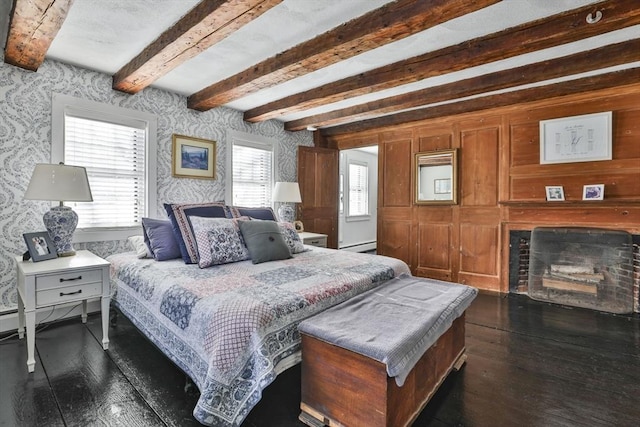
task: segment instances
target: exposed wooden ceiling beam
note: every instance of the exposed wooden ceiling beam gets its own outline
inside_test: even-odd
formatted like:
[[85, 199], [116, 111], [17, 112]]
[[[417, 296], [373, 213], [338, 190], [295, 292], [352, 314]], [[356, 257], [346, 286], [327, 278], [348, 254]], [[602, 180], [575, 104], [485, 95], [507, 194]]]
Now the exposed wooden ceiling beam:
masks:
[[[640, 24], [640, 9], [636, 0], [617, 0], [603, 2], [527, 23], [453, 46], [431, 52], [350, 77], [278, 100], [245, 112], [244, 119], [248, 121], [261, 121], [343, 100], [441, 75], [498, 60], [512, 57], [602, 34], [630, 26]], [[600, 21], [594, 24], [588, 24], [585, 19], [588, 14], [599, 10], [604, 15]]]
[[396, 114], [334, 127], [327, 128], [319, 130], [324, 138], [342, 134], [353, 133], [429, 119], [449, 116], [493, 108], [521, 104], [534, 101], [620, 86], [635, 84], [640, 80], [640, 67], [572, 80], [554, 84], [481, 97], [463, 101], [432, 107], [404, 112]]
[[640, 60], [640, 38], [607, 46], [595, 49], [519, 67], [500, 71], [447, 84], [423, 89], [416, 91], [303, 118], [285, 123], [285, 130], [294, 131], [302, 130], [310, 126], [318, 127], [339, 124], [369, 118], [402, 110], [475, 95], [488, 92], [524, 85], [628, 63]]
[[188, 107], [194, 109], [203, 111], [229, 102], [260, 90], [277, 85], [386, 44], [406, 37], [452, 19], [496, 3], [502, 0], [478, 0], [471, 2], [464, 0], [398, 0], [343, 24], [325, 33], [266, 60], [240, 73], [212, 85], [188, 97]]
[[10, 22], [4, 55], [4, 62], [13, 65], [35, 72], [43, 62], [47, 51], [63, 23], [74, 0], [15, 0]]
[[113, 89], [129, 93], [136, 93], [148, 86], [161, 77], [188, 60], [194, 57], [261, 15], [273, 7], [282, 2], [282, 0], [205, 0], [198, 4], [170, 28], [165, 31], [154, 41], [113, 76]]

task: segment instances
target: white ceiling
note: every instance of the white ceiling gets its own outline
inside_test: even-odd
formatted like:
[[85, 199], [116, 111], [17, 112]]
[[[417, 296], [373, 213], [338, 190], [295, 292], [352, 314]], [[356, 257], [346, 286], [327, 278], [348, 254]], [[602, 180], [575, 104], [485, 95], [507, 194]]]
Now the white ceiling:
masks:
[[[242, 71], [261, 61], [385, 4], [391, 0], [286, 0], [211, 48], [180, 66], [155, 82], [153, 86], [186, 95], [190, 95], [220, 80]], [[45, 57], [112, 75], [194, 6], [199, 0], [75, 0], [63, 25]], [[504, 0], [494, 5], [298, 78], [229, 103], [229, 107], [244, 111], [293, 94], [404, 59], [565, 11], [595, 3], [601, 0]], [[539, 61], [640, 37], [640, 25], [593, 38], [436, 77], [282, 117], [286, 121], [382, 98]], [[0, 9], [0, 34], [6, 35], [9, 0], [3, 0]], [[573, 79], [580, 76], [568, 76], [559, 80]], [[637, 62], [623, 67], [640, 66]]]

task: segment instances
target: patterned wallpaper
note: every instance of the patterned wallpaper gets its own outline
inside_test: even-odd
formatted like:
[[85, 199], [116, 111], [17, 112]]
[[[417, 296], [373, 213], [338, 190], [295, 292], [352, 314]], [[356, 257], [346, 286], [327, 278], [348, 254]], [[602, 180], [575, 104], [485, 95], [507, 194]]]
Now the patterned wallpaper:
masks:
[[[283, 124], [274, 120], [256, 124], [244, 122], [240, 112], [226, 108], [218, 108], [203, 113], [187, 109], [185, 96], [149, 87], [134, 96], [111, 90], [111, 76], [54, 61], [46, 61], [36, 73], [23, 70], [0, 61], [0, 181], [2, 185], [0, 192], [0, 231], [3, 243], [0, 247], [0, 313], [17, 308], [17, 300], [14, 256], [27, 250], [21, 234], [43, 229], [42, 216], [49, 207], [47, 202], [26, 201], [22, 199], [35, 164], [50, 161], [51, 129], [51, 106], [52, 92], [156, 114], [158, 121], [158, 152], [157, 159], [158, 211], [162, 212], [161, 204], [165, 202], [198, 202], [224, 199], [226, 172], [226, 136], [229, 129], [270, 137], [279, 141], [279, 151], [277, 180], [295, 181], [297, 174], [297, 145], [313, 146], [312, 133], [305, 131], [293, 133], [284, 131]], [[171, 137], [173, 133], [217, 140], [217, 181], [177, 179], [171, 176]], [[77, 249], [88, 249], [103, 257], [129, 249], [125, 241], [108, 241], [73, 245]]]

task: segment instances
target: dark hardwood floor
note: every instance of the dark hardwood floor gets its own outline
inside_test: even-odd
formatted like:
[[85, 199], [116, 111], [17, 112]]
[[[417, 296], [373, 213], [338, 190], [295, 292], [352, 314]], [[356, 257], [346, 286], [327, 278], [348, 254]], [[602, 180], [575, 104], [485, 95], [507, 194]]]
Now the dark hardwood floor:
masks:
[[[523, 296], [500, 297], [491, 295], [479, 295], [467, 312], [466, 340], [468, 359], [463, 369], [450, 375], [413, 425], [423, 427], [464, 426], [640, 426], [640, 320], [639, 316], [618, 316], [587, 310], [540, 303]], [[101, 348], [100, 316], [92, 315], [85, 326], [77, 319], [53, 323], [36, 335], [37, 363], [34, 374], [27, 374], [25, 340], [10, 338], [0, 343], [0, 426], [198, 426], [191, 413], [198, 396], [197, 390], [184, 393], [185, 376], [138, 332], [124, 316], [120, 315], [116, 327], [110, 329], [110, 349], [105, 353]], [[242, 426], [303, 426], [298, 420], [300, 393], [300, 370], [298, 366], [285, 372], [266, 390], [260, 403], [249, 415]]]

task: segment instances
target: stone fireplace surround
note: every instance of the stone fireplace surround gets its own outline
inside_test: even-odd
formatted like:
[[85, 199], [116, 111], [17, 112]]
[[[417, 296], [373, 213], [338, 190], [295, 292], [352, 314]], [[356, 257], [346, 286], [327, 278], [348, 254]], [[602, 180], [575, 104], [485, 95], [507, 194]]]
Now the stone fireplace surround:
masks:
[[[528, 294], [529, 282], [529, 269], [531, 253], [531, 237], [532, 231], [528, 230], [510, 230], [509, 235], [509, 293]], [[633, 284], [633, 312], [640, 313], [640, 235], [631, 235], [632, 242]]]

